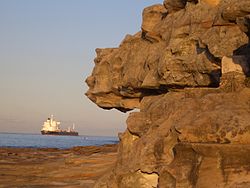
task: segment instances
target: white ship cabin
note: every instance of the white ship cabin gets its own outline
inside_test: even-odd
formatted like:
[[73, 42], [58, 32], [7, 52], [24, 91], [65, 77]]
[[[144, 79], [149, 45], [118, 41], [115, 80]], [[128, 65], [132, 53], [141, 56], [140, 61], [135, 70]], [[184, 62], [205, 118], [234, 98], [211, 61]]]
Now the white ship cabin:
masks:
[[57, 122], [57, 121], [53, 119], [53, 115], [51, 115], [51, 117], [47, 119], [48, 120], [44, 122], [42, 129], [42, 131], [60, 131], [59, 124], [60, 126], [60, 122]]

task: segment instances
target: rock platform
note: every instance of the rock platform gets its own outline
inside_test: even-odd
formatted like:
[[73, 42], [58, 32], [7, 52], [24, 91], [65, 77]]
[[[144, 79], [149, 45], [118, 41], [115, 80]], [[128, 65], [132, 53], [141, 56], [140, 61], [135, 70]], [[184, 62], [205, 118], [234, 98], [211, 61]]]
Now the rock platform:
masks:
[[117, 153], [117, 145], [105, 145], [103, 146], [94, 146], [76, 147], [69, 149], [64, 149], [62, 150], [50, 148], [46, 149], [18, 148], [0, 148], [0, 188], [51, 188], [81, 188], [92, 188], [97, 179], [104, 175], [108, 169], [112, 168], [116, 161]]

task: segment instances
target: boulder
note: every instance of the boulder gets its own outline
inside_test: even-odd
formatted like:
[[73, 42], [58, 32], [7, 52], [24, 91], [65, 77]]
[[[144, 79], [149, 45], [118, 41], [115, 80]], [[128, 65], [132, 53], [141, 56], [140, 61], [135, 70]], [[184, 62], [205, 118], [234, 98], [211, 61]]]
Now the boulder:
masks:
[[188, 0], [164, 0], [163, 5], [164, 3], [165, 8], [169, 11], [167, 12], [170, 13], [178, 11], [185, 8], [187, 1]]
[[161, 22], [162, 18], [167, 15], [167, 10], [163, 7], [165, 6], [158, 4], [160, 5], [155, 5], [148, 7], [143, 10], [142, 19], [142, 27], [141, 25], [142, 32], [142, 37], [150, 41], [152, 40], [152, 42], [161, 40], [159, 34], [155, 31], [155, 27]]
[[250, 71], [248, 59], [247, 60], [246, 56], [234, 56], [231, 58], [227, 57], [223, 57], [222, 60], [222, 74], [225, 74], [231, 72], [236, 72], [240, 74], [250, 75], [249, 74]]
[[236, 21], [237, 18], [246, 16], [246, 15], [250, 14], [250, 0], [246, 0], [238, 2], [240, 1], [237, 0], [229, 0], [225, 2], [224, 5], [222, 12], [222, 16], [225, 20], [232, 21], [230, 22]]

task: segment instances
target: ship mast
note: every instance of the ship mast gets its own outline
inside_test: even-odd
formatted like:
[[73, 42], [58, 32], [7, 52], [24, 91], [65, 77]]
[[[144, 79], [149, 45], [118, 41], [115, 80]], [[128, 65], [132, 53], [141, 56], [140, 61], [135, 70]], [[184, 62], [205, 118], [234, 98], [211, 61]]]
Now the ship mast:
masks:
[[53, 119], [53, 115], [51, 115], [50, 120], [50, 126], [52, 126]]

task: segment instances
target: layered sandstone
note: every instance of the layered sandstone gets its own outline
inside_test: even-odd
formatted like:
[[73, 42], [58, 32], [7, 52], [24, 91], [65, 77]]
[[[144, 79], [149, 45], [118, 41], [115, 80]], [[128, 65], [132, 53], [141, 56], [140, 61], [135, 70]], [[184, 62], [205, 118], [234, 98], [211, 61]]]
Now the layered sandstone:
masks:
[[115, 164], [117, 152], [117, 145], [104, 145], [102, 146], [80, 146], [69, 149], [43, 148], [0, 148], [0, 188], [25, 188], [23, 187], [32, 188], [73, 188], [93, 188], [95, 181]]
[[250, 56], [249, 39], [250, 17], [250, 1], [227, 0], [165, 0], [162, 5], [154, 5], [144, 9], [141, 31], [134, 35], [127, 35], [118, 48], [97, 49], [97, 56], [93, 73], [86, 81], [89, 86], [88, 97], [99, 106], [105, 109], [115, 108], [124, 112], [138, 108], [139, 112], [131, 112], [127, 121], [128, 128], [120, 137], [118, 160], [116, 167], [96, 184], [96, 187], [146, 187], [244, 187], [250, 187], [250, 162], [248, 157], [250, 153], [250, 87], [249, 70]]

